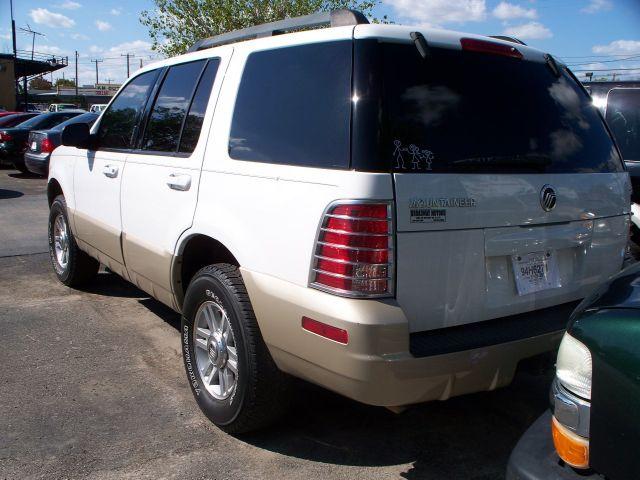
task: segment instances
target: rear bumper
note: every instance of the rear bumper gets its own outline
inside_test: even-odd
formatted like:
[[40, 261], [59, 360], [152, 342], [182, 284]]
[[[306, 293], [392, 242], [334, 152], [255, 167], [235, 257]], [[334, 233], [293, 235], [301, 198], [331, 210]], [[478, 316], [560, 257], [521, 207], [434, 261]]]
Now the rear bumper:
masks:
[[[453, 396], [498, 388], [510, 383], [520, 360], [553, 350], [559, 345], [563, 331], [559, 330], [517, 340], [431, 355], [418, 358], [411, 353], [408, 322], [401, 308], [392, 300], [361, 300], [338, 297], [312, 289], [300, 286], [266, 275], [242, 269], [242, 273], [264, 339], [277, 365], [282, 370], [364, 403], [382, 406], [400, 406], [438, 399], [443, 400]], [[303, 330], [301, 326], [302, 315], [347, 331], [350, 339], [346, 346]]]
[[559, 460], [554, 447], [551, 432], [551, 414], [548, 410], [531, 425], [518, 442], [510, 457], [507, 469], [507, 480], [603, 480], [603, 477], [595, 473], [579, 473]]
[[47, 176], [48, 174], [50, 154], [34, 154], [28, 152], [24, 154], [24, 163], [28, 170], [35, 174]]

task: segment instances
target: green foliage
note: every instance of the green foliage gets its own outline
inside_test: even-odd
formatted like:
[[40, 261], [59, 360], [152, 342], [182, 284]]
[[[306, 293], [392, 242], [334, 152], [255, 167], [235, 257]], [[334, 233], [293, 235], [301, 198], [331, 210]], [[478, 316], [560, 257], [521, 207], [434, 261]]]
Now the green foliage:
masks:
[[48, 90], [52, 89], [52, 83], [44, 78], [40, 76], [40, 77], [33, 78], [33, 79], [29, 81], [29, 88], [31, 89], [42, 90]]
[[349, 8], [362, 11], [366, 16], [371, 17], [373, 9], [380, 0], [256, 0], [252, 1], [242, 0], [154, 0], [157, 9], [150, 11], [142, 11], [140, 19], [141, 23], [147, 27], [153, 43], [153, 49], [169, 56], [183, 53], [198, 40], [204, 38], [234, 30], [292, 17], [341, 8]]
[[75, 87], [75, 81], [71, 79], [59, 78], [55, 80], [54, 86], [57, 87], [64, 88], [68, 88]]

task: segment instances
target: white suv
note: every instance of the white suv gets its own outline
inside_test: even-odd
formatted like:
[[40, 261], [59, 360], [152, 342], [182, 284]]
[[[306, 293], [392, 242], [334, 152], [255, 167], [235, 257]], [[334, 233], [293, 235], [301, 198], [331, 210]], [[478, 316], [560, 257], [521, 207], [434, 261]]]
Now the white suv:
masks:
[[[341, 11], [266, 25], [199, 42], [190, 53], [144, 67], [125, 84], [90, 131], [81, 123], [65, 128], [62, 146], [53, 153], [48, 188], [50, 254], [61, 282], [74, 287], [92, 279], [101, 263], [181, 314], [185, 370], [198, 405], [213, 422], [231, 433], [263, 427], [284, 408], [291, 374], [368, 404], [395, 407], [508, 385], [520, 360], [556, 349], [572, 307], [601, 281], [620, 270], [629, 233], [629, 179], [610, 134], [586, 92], [561, 63], [514, 40], [389, 25], [369, 25], [358, 12]], [[278, 34], [329, 21], [333, 27]]]

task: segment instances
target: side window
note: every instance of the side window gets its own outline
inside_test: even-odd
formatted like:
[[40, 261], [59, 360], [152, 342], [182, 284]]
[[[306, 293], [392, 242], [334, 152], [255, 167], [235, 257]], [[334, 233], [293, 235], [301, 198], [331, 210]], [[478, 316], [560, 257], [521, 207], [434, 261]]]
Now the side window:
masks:
[[151, 90], [157, 78], [158, 70], [154, 70], [140, 75], [127, 84], [105, 112], [100, 123], [98, 134], [100, 148], [106, 148], [127, 149], [131, 147], [132, 141], [139, 119]]
[[194, 151], [199, 138], [212, 87], [220, 64], [220, 59], [210, 59], [204, 72], [201, 78], [190, 107], [184, 126], [180, 143], [179, 152], [186, 153], [190, 153]]
[[142, 144], [142, 150], [165, 152], [177, 152], [180, 136], [180, 132], [195, 89], [205, 64], [204, 60], [171, 66], [168, 70], [151, 111]]
[[350, 160], [350, 135], [352, 44], [349, 40], [276, 49], [252, 53], [247, 60], [237, 96], [229, 140], [229, 153], [232, 159], [282, 164], [330, 168], [348, 168]]

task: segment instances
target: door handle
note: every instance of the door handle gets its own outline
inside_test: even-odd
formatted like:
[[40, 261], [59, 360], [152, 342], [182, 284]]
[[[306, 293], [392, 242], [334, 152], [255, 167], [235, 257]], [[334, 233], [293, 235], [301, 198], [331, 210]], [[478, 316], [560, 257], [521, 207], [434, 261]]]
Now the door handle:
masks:
[[168, 179], [167, 184], [171, 189], [181, 191], [186, 191], [190, 189], [191, 183], [191, 176], [184, 174], [170, 174]]
[[109, 178], [113, 178], [117, 177], [119, 170], [120, 169], [116, 166], [109, 165], [105, 165], [102, 171], [105, 176]]

